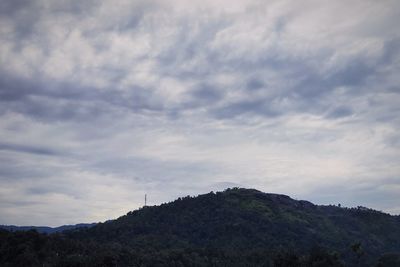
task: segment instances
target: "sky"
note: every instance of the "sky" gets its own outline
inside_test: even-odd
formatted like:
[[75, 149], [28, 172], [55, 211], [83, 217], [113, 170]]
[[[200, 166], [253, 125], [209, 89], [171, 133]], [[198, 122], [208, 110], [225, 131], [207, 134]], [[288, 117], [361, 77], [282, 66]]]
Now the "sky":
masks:
[[143, 206], [146, 193], [149, 205], [161, 204], [182, 196], [218, 191], [231, 187], [255, 188], [265, 192], [286, 194], [296, 199], [305, 199], [317, 204], [341, 204], [348, 207], [361, 205], [393, 214], [400, 214], [400, 2], [396, 0], [246, 1], [194, 0], [190, 1], [114, 0], [95, 1], [1, 0], [0, 8], [0, 224], [55, 226], [112, 219]]

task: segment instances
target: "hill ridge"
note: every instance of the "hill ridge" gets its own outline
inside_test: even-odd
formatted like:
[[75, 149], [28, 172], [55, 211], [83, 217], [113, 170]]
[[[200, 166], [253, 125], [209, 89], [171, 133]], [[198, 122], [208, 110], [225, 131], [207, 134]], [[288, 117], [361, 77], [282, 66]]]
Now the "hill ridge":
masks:
[[[400, 218], [396, 216], [362, 207], [354, 208], [345, 208], [332, 205], [317, 205], [305, 200], [296, 200], [282, 194], [266, 193], [253, 189], [232, 188], [219, 192], [212, 192], [195, 196], [181, 197], [173, 201], [155, 206], [146, 206], [130, 212], [116, 219], [97, 224], [89, 228], [74, 229], [38, 238], [54, 245], [47, 248], [50, 259], [57, 261], [52, 255], [64, 255], [82, 263], [82, 265], [74, 265], [70, 262], [64, 266], [117, 266], [104, 264], [110, 257], [120, 266], [344, 266], [372, 266], [376, 263], [387, 260], [393, 264], [380, 266], [397, 266], [400, 261]], [[15, 236], [3, 232], [14, 241], [20, 235], [23, 241], [36, 237], [31, 231], [25, 234], [16, 231]], [[100, 260], [99, 265], [93, 265], [94, 260]], [[384, 253], [398, 253], [386, 257]], [[65, 247], [65, 251], [57, 248]]]

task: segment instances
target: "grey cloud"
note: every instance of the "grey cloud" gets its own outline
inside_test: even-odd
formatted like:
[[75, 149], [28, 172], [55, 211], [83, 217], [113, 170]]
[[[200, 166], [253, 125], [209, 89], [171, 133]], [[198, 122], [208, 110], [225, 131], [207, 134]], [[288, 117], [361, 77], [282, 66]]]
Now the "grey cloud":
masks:
[[326, 115], [327, 118], [338, 119], [336, 118], [341, 118], [349, 116], [351, 116], [353, 113], [352, 109], [348, 107], [342, 106], [340, 107], [338, 107], [331, 111]]
[[215, 84], [200, 83], [200, 84], [196, 86], [187, 93], [188, 100], [182, 102], [176, 110], [176, 115], [185, 110], [195, 109], [199, 107], [210, 107], [214, 106], [219, 102], [224, 99], [225, 93], [226, 95], [225, 89]]
[[[316, 98], [320, 98], [333, 93], [335, 88], [342, 86], [350, 86], [354, 89], [347, 91], [351, 93], [354, 92], [361, 93], [359, 87], [363, 86], [367, 80], [377, 69], [369, 66], [364, 58], [354, 58], [349, 62], [347, 63], [337, 71], [330, 72], [327, 76], [322, 76], [318, 71], [318, 69], [313, 69], [305, 66], [299, 62], [291, 67], [295, 71], [291, 71], [296, 75], [288, 78], [300, 81], [292, 87], [293, 93], [301, 98], [302, 101], [307, 101]], [[323, 62], [327, 58], [321, 58], [320, 61]]]
[[397, 58], [398, 60], [400, 49], [400, 37], [396, 37], [398, 38], [388, 39], [390, 40], [385, 40], [384, 45], [384, 52], [380, 60], [380, 63], [383, 64], [388, 64], [393, 63]]
[[[231, 107], [222, 109], [220, 118], [229, 118], [228, 113], [232, 113], [235, 116], [239, 114], [248, 112], [264, 116], [274, 116], [293, 112], [317, 114], [321, 115], [333, 107], [330, 99], [335, 92], [336, 88], [345, 86], [351, 88], [346, 91], [349, 99], [368, 94], [370, 89], [366, 86], [370, 79], [376, 75], [381, 63], [381, 58], [372, 66], [368, 63], [366, 58], [358, 58], [354, 59], [339, 70], [328, 74], [328, 76], [323, 76], [317, 72], [318, 70], [307, 67], [302, 61], [291, 61], [285, 62], [275, 61], [271, 62], [267, 61], [267, 65], [262, 65], [267, 73], [269, 69], [277, 70], [282, 69], [283, 73], [282, 80], [288, 79], [295, 83], [282, 88], [262, 88], [264, 84], [259, 79], [253, 78], [248, 82], [246, 87], [250, 94], [255, 89], [262, 90], [268, 92], [274, 92], [274, 96], [266, 98], [263, 103], [258, 99], [251, 103], [244, 99], [242, 103], [235, 103]], [[274, 101], [280, 101], [281, 97], [290, 100], [291, 106], [279, 110], [272, 110], [264, 107], [271, 107]], [[334, 112], [327, 116], [327, 118], [335, 118], [339, 115], [349, 115], [353, 112], [341, 109]], [[382, 88], [382, 91], [391, 89]], [[321, 62], [327, 59], [321, 58]]]
[[200, 100], [198, 101], [204, 100], [211, 103], [220, 100], [222, 97], [222, 93], [219, 88], [215, 88], [212, 86], [204, 84], [203, 83], [200, 87], [191, 92], [192, 95], [195, 100]]
[[64, 13], [73, 14], [76, 16], [85, 16], [90, 14], [97, 8], [99, 3], [93, 0], [87, 0], [83, 1], [59, 1], [55, 2], [51, 1], [42, 1], [43, 6], [44, 6], [49, 9], [48, 12], [60, 13]]
[[64, 182], [59, 180], [54, 181], [50, 181], [42, 182], [29, 186], [24, 190], [25, 195], [31, 197], [48, 195], [49, 194], [57, 194], [66, 195], [75, 199], [81, 199], [85, 197], [85, 191], [83, 188], [75, 186], [74, 184]]
[[0, 143], [0, 150], [4, 150], [18, 152], [34, 154], [39, 155], [44, 155], [51, 156], [60, 155], [65, 154], [61, 152], [56, 150], [44, 147], [41, 147], [29, 145], [25, 145], [8, 143]]
[[32, 205], [39, 204], [39, 202], [38, 201], [34, 201], [30, 200], [29, 201], [23, 200], [12, 200], [5, 198], [3, 198], [0, 196], [1, 201], [0, 202], [1, 203], [0, 206], [4, 207], [8, 207], [12, 209], [15, 209], [16, 206], [19, 207], [31, 206]]
[[9, 74], [4, 72], [0, 74], [0, 101], [3, 102], [12, 101], [16, 101], [20, 100], [26, 96], [30, 92], [28, 82], [20, 79], [13, 79], [11, 75], [7, 75]]
[[54, 121], [75, 120], [80, 121], [89, 120], [103, 115], [107, 116], [111, 116], [118, 110], [124, 109], [139, 113], [143, 111], [162, 111], [164, 108], [161, 98], [153, 94], [152, 89], [144, 88], [136, 86], [127, 91], [121, 91], [110, 88], [107, 90], [99, 90], [93, 87], [81, 86], [66, 82], [47, 81], [47, 84], [39, 79], [33, 80], [19, 79], [15, 77], [5, 75], [1, 75], [0, 80], [0, 100], [3, 104], [0, 110], [3, 113], [7, 111], [17, 112], [36, 119], [46, 121]]
[[24, 162], [23, 157], [12, 157], [8, 156], [3, 152], [0, 156], [2, 158], [2, 162], [0, 164], [0, 179], [5, 182], [14, 182], [24, 180], [47, 179], [51, 177], [56, 173], [60, 173], [64, 171], [62, 168], [51, 166], [46, 165], [46, 166], [36, 164], [33, 162]]
[[[244, 90], [260, 90], [271, 93], [275, 96], [252, 100], [245, 99], [241, 102], [231, 103], [221, 94], [222, 90], [214, 90], [206, 83], [190, 93], [193, 97], [189, 103], [183, 102], [174, 107], [166, 105], [161, 97], [154, 93], [152, 89], [142, 88], [138, 85], [121, 94], [118, 90], [109, 89], [99, 92], [93, 88], [86, 88], [70, 84], [55, 84], [49, 85], [47, 80], [42, 82], [34, 80], [22, 82], [17, 77], [15, 81], [8, 78], [2, 79], [0, 91], [3, 100], [17, 100], [31, 94], [37, 94], [65, 99], [70, 99], [80, 103], [57, 103], [53, 106], [48, 102], [41, 105], [37, 100], [27, 99], [22, 107], [18, 105], [9, 107], [30, 114], [35, 114], [39, 117], [56, 120], [57, 115], [61, 119], [87, 118], [100, 114], [102, 110], [110, 112], [108, 105], [124, 107], [135, 112], [147, 111], [165, 112], [179, 118], [180, 112], [201, 106], [211, 108], [216, 111], [211, 112], [215, 118], [224, 119], [234, 118], [242, 114], [248, 114], [272, 117], [287, 113], [296, 112], [323, 114], [332, 107], [323, 99], [332, 94], [335, 87], [344, 86], [351, 86], [350, 94], [364, 94], [359, 88], [364, 85], [368, 78], [376, 72], [377, 66], [371, 66], [361, 57], [352, 59], [338, 70], [323, 77], [314, 69], [307, 66], [307, 59], [281, 56], [279, 50], [272, 48], [267, 55], [261, 54], [257, 60], [249, 60], [245, 58], [225, 59], [224, 52], [207, 47], [214, 39], [216, 34], [232, 22], [228, 19], [213, 17], [209, 20], [203, 19], [194, 22], [189, 18], [180, 18], [181, 23], [177, 25], [178, 33], [168, 48], [156, 57], [158, 65], [157, 72], [161, 75], [171, 75], [180, 79], [208, 79], [213, 73], [217, 73], [222, 70], [228, 70], [233, 74], [246, 80], [247, 74], [256, 70], [261, 74], [272, 70], [278, 73], [282, 72], [281, 77], [282, 81], [291, 80], [294, 84], [279, 88], [270, 87], [262, 88], [264, 84], [261, 79], [254, 77], [244, 83]], [[158, 7], [154, 3], [146, 4], [139, 2], [132, 11], [133, 15], [138, 13], [137, 20], [141, 20], [144, 13], [152, 11]], [[380, 61], [387, 63], [387, 59], [397, 52], [397, 41], [387, 41], [385, 45], [385, 52]], [[120, 80], [127, 74], [127, 70], [113, 70], [116, 80], [111, 80], [117, 87]], [[134, 28], [129, 21], [128, 17], [123, 17], [118, 25], [129, 31]], [[281, 108], [273, 106], [283, 98], [290, 100], [291, 106]], [[180, 64], [193, 60], [197, 62], [192, 69], [180, 69]], [[93, 108], [82, 102], [87, 99], [100, 101]], [[327, 59], [329, 53], [322, 53], [316, 60], [322, 62]], [[86, 8], [68, 6], [64, 9], [72, 14], [72, 10]], [[212, 107], [218, 101], [225, 101], [220, 107]], [[198, 24], [202, 25], [200, 28], [190, 29]], [[54, 110], [54, 112], [47, 113], [43, 110]], [[62, 110], [57, 110], [54, 106], [58, 106]], [[105, 69], [106, 74], [111, 71]], [[278, 27], [283, 32], [284, 28]]]
[[[295, 60], [284, 61], [281, 59], [276, 58], [264, 61], [242, 64], [238, 62], [235, 68], [231, 69], [231, 73], [244, 79], [249, 72], [257, 70], [262, 76], [263, 72], [267, 73], [272, 69], [277, 72], [282, 71], [282, 81], [291, 80], [295, 84], [282, 87], [266, 87], [263, 78], [251, 77], [244, 85], [243, 90], [248, 92], [250, 99], [254, 91], [266, 92], [268, 96], [264, 97], [259, 95], [253, 100], [245, 99], [241, 101], [230, 103], [223, 98], [225, 96], [219, 93], [215, 95], [214, 91], [206, 89], [195, 90], [193, 94], [199, 105], [205, 105], [213, 110], [210, 114], [214, 114], [216, 118], [223, 119], [233, 118], [242, 114], [250, 114], [271, 117], [294, 112], [299, 112], [317, 114], [324, 114], [327, 110], [331, 109], [330, 103], [325, 100], [331, 96], [336, 88], [342, 86], [350, 86], [355, 89], [349, 90], [350, 96], [365, 93], [360, 89], [365, 83], [370, 76], [374, 74], [375, 68], [367, 66], [363, 59], [355, 60], [347, 65], [339, 71], [332, 73], [327, 77], [322, 77], [316, 70], [306, 66], [304, 62]], [[217, 70], [219, 64], [224, 65], [232, 66], [231, 62], [220, 62], [216, 61], [216, 67], [213, 63], [207, 62]], [[281, 108], [276, 106], [283, 99], [287, 100], [292, 104]], [[218, 100], [226, 102], [219, 107], [212, 107], [212, 104]], [[205, 97], [212, 101], [205, 103]], [[209, 75], [198, 73], [195, 75], [203, 75], [206, 77]], [[192, 107], [198, 106], [193, 102]], [[187, 74], [185, 71], [182, 76]], [[319, 60], [323, 61], [324, 57]]]
[[[85, 13], [89, 11], [94, 5], [94, 1], [90, 0], [82, 1], [64, 1], [56, 2], [41, 0], [30, 1], [28, 0], [4, 0], [0, 4], [1, 15], [8, 16], [12, 16], [19, 12], [32, 16], [36, 15], [36, 18], [39, 19], [38, 15], [45, 11], [60, 12], [71, 13], [76, 15], [80, 15]], [[36, 14], [26, 11], [33, 11], [32, 9], [36, 10]], [[15, 18], [14, 16], [14, 21], [19, 19], [23, 16]]]
[[262, 88], [266, 86], [265, 85], [261, 80], [256, 78], [251, 78], [253, 79], [249, 79], [246, 85], [246, 88], [250, 90], [257, 90]]
[[[218, 62], [222, 51], [215, 51], [209, 47], [210, 43], [214, 40], [216, 34], [228, 25], [228, 21], [223, 17], [211, 17], [204, 16], [193, 21], [187, 17], [178, 19], [176, 27], [177, 34], [168, 47], [157, 56], [161, 73], [182, 79], [206, 77], [218, 70], [223, 70], [223, 62]], [[182, 68], [181, 65], [189, 62], [197, 62], [190, 68]]]
[[13, 31], [9, 34], [8, 38], [13, 37], [13, 49], [16, 51], [20, 51], [23, 46], [33, 38], [37, 29], [38, 24], [42, 15], [42, 9], [39, 3], [35, 1], [23, 1], [25, 0], [10, 1], [6, 0], [1, 2], [3, 6], [0, 9], [3, 11], [0, 18], [5, 25], [12, 27]]
[[234, 118], [241, 115], [250, 114], [254, 114], [263, 116], [268, 117], [274, 117], [279, 116], [282, 112], [274, 109], [271, 105], [271, 101], [267, 101], [267, 99], [253, 99], [255, 100], [239, 101], [241, 102], [231, 103], [219, 108], [217, 108], [211, 111], [212, 115], [219, 119], [227, 119]]
[[49, 99], [45, 97], [31, 97], [21, 105], [15, 107], [15, 110], [23, 114], [25, 114], [41, 121], [55, 121], [67, 121], [71, 120], [78, 121], [88, 121], [104, 114], [105, 112], [104, 106], [95, 104], [97, 102], [89, 103], [79, 103], [68, 101], [58, 100]]
[[389, 147], [400, 148], [400, 136], [396, 134], [393, 134], [389, 135], [389, 136], [385, 138], [385, 144]]
[[143, 183], [150, 182], [150, 183], [157, 182], [169, 182], [177, 180], [181, 177], [187, 177], [191, 176], [193, 178], [198, 177], [199, 173], [202, 176], [209, 175], [213, 175], [213, 172], [217, 172], [217, 167], [210, 163], [191, 163], [167, 160], [163, 161], [149, 158], [139, 157], [114, 157], [112, 158], [108, 158], [95, 160], [88, 165], [87, 168], [101, 173], [117, 175], [125, 179], [139, 181]]
[[377, 66], [372, 67], [368, 66], [368, 63], [360, 59], [356, 59], [351, 62], [344, 68], [338, 72], [333, 74], [328, 80], [328, 86], [362, 86], [368, 79], [371, 75], [375, 73]]
[[0, 9], [1, 15], [12, 16], [17, 12], [23, 8], [31, 5], [32, 3], [32, 1], [26, 0], [17, 0], [13, 1], [1, 1], [0, 5]]

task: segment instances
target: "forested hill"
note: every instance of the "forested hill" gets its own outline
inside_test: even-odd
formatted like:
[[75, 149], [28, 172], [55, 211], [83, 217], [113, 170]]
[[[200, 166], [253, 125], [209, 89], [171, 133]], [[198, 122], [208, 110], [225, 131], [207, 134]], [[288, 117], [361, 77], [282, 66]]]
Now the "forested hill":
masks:
[[[399, 263], [400, 241], [400, 218], [362, 207], [349, 209], [335, 206], [318, 206], [306, 201], [298, 201], [284, 195], [262, 193], [258, 190], [233, 188], [220, 192], [181, 198], [169, 203], [158, 206], [144, 207], [112, 221], [98, 224], [90, 228], [72, 230], [60, 235], [41, 237], [46, 246], [46, 251], [54, 251], [53, 258], [44, 257], [44, 261], [61, 264], [63, 260], [72, 260], [79, 266], [344, 266], [394, 266]], [[11, 238], [10, 233], [4, 239]]]
[[367, 255], [376, 256], [384, 252], [393, 251], [400, 251], [400, 221], [399, 216], [394, 216], [362, 207], [349, 209], [335, 206], [319, 206], [306, 201], [298, 201], [284, 195], [262, 193], [256, 190], [235, 188], [221, 192], [205, 194], [195, 197], [185, 197], [163, 205], [143, 208], [129, 213], [113, 221], [108, 222], [83, 231], [78, 231], [73, 237], [104, 242], [114, 241], [136, 248], [142, 248], [151, 247], [157, 249], [163, 249], [197, 247], [209, 247], [235, 249], [291, 247], [297, 250], [306, 251], [317, 245], [321, 245], [346, 254], [354, 243], [361, 243], [364, 251]]

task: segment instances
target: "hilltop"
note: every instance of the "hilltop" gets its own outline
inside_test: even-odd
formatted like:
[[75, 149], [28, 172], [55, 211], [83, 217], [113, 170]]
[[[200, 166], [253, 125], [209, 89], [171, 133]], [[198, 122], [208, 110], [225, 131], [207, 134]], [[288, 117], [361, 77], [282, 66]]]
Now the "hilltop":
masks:
[[[50, 251], [54, 250], [52, 246], [61, 242], [70, 252], [60, 250], [56, 252], [66, 258], [74, 255], [76, 262], [88, 266], [154, 266], [291, 266], [306, 266], [312, 263], [315, 266], [349, 266], [361, 264], [365, 266], [377, 264], [378, 260], [395, 262], [399, 259], [397, 254], [400, 250], [400, 217], [361, 207], [348, 209], [335, 206], [321, 206], [302, 200], [296, 200], [284, 195], [264, 193], [253, 189], [232, 188], [221, 192], [204, 194], [196, 197], [187, 196], [162, 205], [146, 207], [133, 211], [117, 219], [98, 224], [89, 228], [80, 228], [64, 232], [60, 235], [52, 235], [43, 237]], [[96, 265], [94, 259], [108, 261], [108, 265]]]

